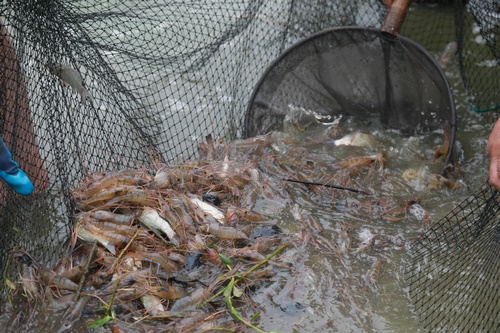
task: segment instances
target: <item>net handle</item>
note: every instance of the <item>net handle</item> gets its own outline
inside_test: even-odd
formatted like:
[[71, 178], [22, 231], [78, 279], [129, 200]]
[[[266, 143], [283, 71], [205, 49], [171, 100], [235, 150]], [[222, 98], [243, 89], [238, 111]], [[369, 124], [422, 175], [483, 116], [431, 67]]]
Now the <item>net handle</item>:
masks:
[[382, 33], [395, 37], [399, 31], [404, 21], [407, 12], [409, 7], [412, 0], [395, 0], [392, 4], [383, 24], [381, 30]]

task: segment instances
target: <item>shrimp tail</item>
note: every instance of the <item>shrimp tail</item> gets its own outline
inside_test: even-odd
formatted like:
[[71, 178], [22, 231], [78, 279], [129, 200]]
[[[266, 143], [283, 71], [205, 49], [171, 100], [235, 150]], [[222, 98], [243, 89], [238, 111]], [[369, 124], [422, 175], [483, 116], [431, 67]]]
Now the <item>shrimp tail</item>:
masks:
[[81, 95], [81, 99], [83, 104], [88, 100], [92, 103], [93, 103], [93, 99], [91, 95], [90, 94], [87, 89], [83, 88], [79, 93]]

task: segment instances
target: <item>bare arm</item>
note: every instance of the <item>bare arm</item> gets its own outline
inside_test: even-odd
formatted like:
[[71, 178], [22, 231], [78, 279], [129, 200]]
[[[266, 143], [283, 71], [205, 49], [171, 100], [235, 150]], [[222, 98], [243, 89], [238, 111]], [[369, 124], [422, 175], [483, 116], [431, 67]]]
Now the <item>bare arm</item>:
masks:
[[[383, 0], [383, 3], [389, 8], [390, 8], [395, 0]], [[414, 2], [415, 2], [415, 0], [411, 1]]]
[[496, 123], [489, 137], [488, 144], [488, 150], [491, 160], [490, 159], [489, 177], [490, 183], [498, 190], [500, 190], [500, 117]]

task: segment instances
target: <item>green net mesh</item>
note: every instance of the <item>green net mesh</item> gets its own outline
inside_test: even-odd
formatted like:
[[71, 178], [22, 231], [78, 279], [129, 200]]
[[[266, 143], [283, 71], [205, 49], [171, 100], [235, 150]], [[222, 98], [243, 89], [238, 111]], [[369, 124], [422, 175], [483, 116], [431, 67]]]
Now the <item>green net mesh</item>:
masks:
[[[381, 0], [350, 1], [337, 0], [323, 1], [184, 1], [138, 0], [100, 2], [51, 0], [9, 0], [0, 4], [0, 17], [2, 21], [0, 59], [0, 133], [16, 160], [34, 182], [37, 191], [30, 197], [20, 197], [4, 185], [0, 191], [2, 234], [0, 238], [0, 260], [3, 268], [8, 250], [15, 246], [37, 253], [39, 260], [49, 263], [58, 257], [71, 229], [70, 217], [73, 212], [70, 198], [71, 188], [90, 172], [152, 165], [157, 162], [177, 162], [197, 157], [199, 144], [208, 134], [227, 140], [242, 137], [244, 113], [254, 86], [268, 65], [284, 50], [300, 39], [326, 28], [347, 25], [379, 27], [387, 11]], [[498, 87], [498, 4], [494, 1], [427, 1], [408, 17], [401, 33], [425, 47], [431, 54], [439, 54], [449, 42], [457, 41], [462, 80], [471, 98], [470, 106], [477, 111], [496, 109], [500, 103]], [[436, 6], [449, 13], [449, 22], [434, 14]], [[65, 70], [66, 76], [54, 74], [54, 68]]]

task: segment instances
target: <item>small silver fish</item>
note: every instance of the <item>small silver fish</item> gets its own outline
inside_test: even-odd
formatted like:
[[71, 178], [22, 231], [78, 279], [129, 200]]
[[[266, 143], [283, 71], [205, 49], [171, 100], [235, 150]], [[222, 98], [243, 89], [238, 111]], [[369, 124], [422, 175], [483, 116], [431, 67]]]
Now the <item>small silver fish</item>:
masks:
[[180, 243], [179, 237], [177, 235], [170, 225], [168, 221], [161, 217], [155, 209], [149, 207], [145, 207], [140, 215], [137, 217], [140, 222], [151, 228], [161, 231], [167, 235], [171, 242], [178, 246]]
[[366, 134], [359, 132], [354, 132], [356, 133], [351, 133], [338, 140], [334, 140], [334, 144], [337, 146], [343, 145], [346, 146], [370, 147], [372, 147], [375, 143], [375, 139], [372, 135]]
[[451, 59], [455, 54], [457, 50], [457, 43], [455, 42], [451, 42], [446, 45], [445, 49], [439, 59], [439, 64], [441, 68], [441, 69], [445, 69]]
[[78, 71], [66, 65], [58, 64], [47, 64], [46, 66], [52, 74], [58, 77], [65, 85], [70, 86], [73, 90], [73, 92], [79, 93], [83, 104], [88, 99], [92, 100], [92, 99], [86, 88], [83, 85], [83, 81], [82, 77]]
[[153, 316], [161, 316], [165, 314], [165, 310], [161, 301], [161, 299], [153, 295], [147, 294], [145, 294], [140, 297], [140, 299], [146, 311], [147, 312]]
[[210, 215], [216, 219], [219, 223], [224, 224], [226, 220], [224, 215], [220, 210], [213, 206], [199, 199], [194, 195], [189, 195], [189, 197], [190, 201], [203, 211], [206, 214]]

